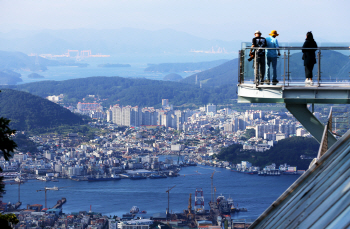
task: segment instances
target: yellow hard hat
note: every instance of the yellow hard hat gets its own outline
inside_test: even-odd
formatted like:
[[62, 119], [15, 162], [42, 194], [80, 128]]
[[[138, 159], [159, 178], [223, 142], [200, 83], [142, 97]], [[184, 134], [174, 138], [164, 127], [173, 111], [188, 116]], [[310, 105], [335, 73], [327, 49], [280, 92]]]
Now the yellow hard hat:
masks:
[[279, 35], [276, 30], [272, 30], [270, 34], [268, 35], [273, 36], [278, 36]]

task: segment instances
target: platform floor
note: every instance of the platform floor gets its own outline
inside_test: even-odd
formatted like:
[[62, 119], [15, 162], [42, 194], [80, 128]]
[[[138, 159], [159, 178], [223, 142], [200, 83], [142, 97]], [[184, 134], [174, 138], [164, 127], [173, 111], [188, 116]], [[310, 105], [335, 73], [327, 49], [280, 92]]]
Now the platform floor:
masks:
[[[271, 82], [270, 85], [264, 83], [264, 84], [256, 86], [256, 87], [261, 88], [277, 88], [286, 87], [295, 89], [298, 88], [304, 88], [302, 89], [308, 88], [312, 88], [314, 89], [318, 87], [319, 88], [335, 89], [337, 88], [342, 89], [346, 89], [350, 88], [350, 81], [340, 82], [330, 82], [322, 81], [319, 85], [318, 82], [314, 81], [313, 85], [305, 84], [305, 82], [287, 82], [283, 83], [283, 81], [279, 81], [279, 83], [273, 86]], [[246, 81], [243, 83], [238, 85], [250, 86], [254, 87], [255, 85], [254, 81]]]

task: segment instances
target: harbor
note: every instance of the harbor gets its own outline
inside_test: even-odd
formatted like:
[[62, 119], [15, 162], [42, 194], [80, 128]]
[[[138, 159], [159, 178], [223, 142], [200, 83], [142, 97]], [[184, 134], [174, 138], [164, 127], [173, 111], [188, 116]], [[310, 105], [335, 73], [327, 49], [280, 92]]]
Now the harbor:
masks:
[[[188, 206], [189, 195], [192, 194], [193, 200], [192, 204], [194, 207], [194, 198], [196, 189], [200, 188], [203, 190], [205, 209], [209, 210], [209, 203], [211, 199], [211, 177], [214, 171], [213, 182], [213, 187], [215, 187], [217, 196], [222, 195], [228, 198], [231, 197], [238, 208], [246, 208], [248, 212], [240, 212], [230, 213], [232, 219], [252, 218], [256, 218], [277, 198], [282, 194], [284, 190], [292, 184], [299, 176], [287, 176], [269, 177], [249, 176], [245, 174], [232, 172], [224, 168], [215, 168], [208, 166], [193, 166], [185, 167], [179, 172], [180, 176], [176, 177], [169, 177], [166, 179], [145, 179], [139, 180], [123, 179], [115, 181], [89, 182], [78, 182], [68, 179], [59, 179], [59, 187], [66, 187], [57, 191], [47, 192], [47, 203], [48, 207], [52, 207], [56, 204], [58, 199], [65, 197], [68, 201], [62, 206], [62, 211], [65, 213], [84, 211], [88, 211], [91, 205], [92, 211], [102, 213], [103, 215], [123, 217], [122, 215], [129, 212], [132, 206], [137, 206], [142, 210], [148, 211], [141, 216], [143, 217], [151, 217], [155, 214], [160, 213], [165, 214], [168, 201], [167, 187], [177, 186], [169, 192], [169, 213], [182, 213]], [[54, 183], [41, 182], [30, 180], [21, 185], [21, 198], [22, 206], [29, 204], [45, 204], [45, 193], [35, 191], [46, 187], [44, 186], [54, 186]], [[3, 202], [7, 202], [15, 203], [18, 199], [18, 185], [5, 185], [6, 193], [3, 198]], [[261, 191], [265, 193], [264, 198], [260, 198]]]

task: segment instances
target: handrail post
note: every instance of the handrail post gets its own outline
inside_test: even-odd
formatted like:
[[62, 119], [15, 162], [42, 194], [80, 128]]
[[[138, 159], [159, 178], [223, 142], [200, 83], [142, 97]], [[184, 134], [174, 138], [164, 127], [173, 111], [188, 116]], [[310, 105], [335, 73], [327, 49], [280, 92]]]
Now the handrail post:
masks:
[[239, 50], [238, 53], [238, 64], [237, 62], [238, 66], [238, 75], [237, 80], [238, 78], [238, 83], [241, 84], [241, 64], [242, 66], [241, 59], [241, 54], [242, 50]]
[[283, 58], [284, 62], [284, 66], [283, 81], [283, 86], [285, 86], [285, 82], [286, 70], [286, 61], [287, 55], [286, 57], [286, 53], [284, 50], [284, 57]]
[[287, 69], [288, 82], [288, 86], [289, 86], [290, 76], [289, 66], [290, 60], [290, 49], [288, 49], [287, 64], [288, 62], [287, 67], [288, 71]]
[[259, 76], [258, 61], [258, 54], [257, 50], [254, 50], [254, 71], [255, 85], [258, 86], [259, 84]]
[[243, 84], [244, 82], [244, 50], [240, 50], [239, 63], [239, 77], [238, 75], [240, 82], [240, 84]]
[[319, 51], [317, 55], [318, 63], [318, 84], [317, 82], [318, 86], [320, 86], [321, 74], [321, 49], [319, 49]]

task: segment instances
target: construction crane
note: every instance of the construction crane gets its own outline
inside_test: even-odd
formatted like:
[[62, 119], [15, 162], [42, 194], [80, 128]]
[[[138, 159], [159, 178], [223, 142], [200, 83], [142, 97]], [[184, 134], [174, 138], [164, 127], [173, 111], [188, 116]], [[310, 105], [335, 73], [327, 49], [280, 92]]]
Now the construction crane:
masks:
[[215, 171], [213, 171], [213, 172], [210, 178], [211, 178], [211, 202], [215, 201], [214, 200], [213, 195], [213, 177], [215, 173]]
[[187, 217], [190, 221], [191, 220], [195, 217], [194, 216], [192, 212], [192, 193], [190, 193], [189, 199], [188, 212]]
[[51, 190], [56, 191], [58, 191], [60, 189], [65, 188], [70, 186], [62, 187], [57, 187], [53, 186], [55, 187], [46, 187], [42, 190], [37, 190], [37, 192], [42, 191], [46, 192], [45, 193], [45, 208], [47, 208], [47, 191]]
[[18, 181], [9, 183], [11, 184], [9, 185], [14, 185], [18, 184], [18, 203], [20, 203], [21, 205], [20, 198], [20, 185], [24, 183], [25, 182], [20, 180]]
[[168, 217], [170, 209], [169, 204], [170, 196], [169, 192], [170, 194], [170, 190], [171, 190], [177, 185], [174, 186], [166, 191], [168, 194], [168, 206], [166, 214], [167, 214], [167, 220], [168, 218]]

